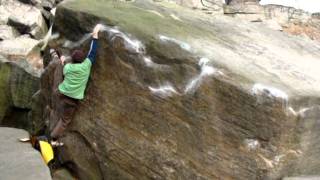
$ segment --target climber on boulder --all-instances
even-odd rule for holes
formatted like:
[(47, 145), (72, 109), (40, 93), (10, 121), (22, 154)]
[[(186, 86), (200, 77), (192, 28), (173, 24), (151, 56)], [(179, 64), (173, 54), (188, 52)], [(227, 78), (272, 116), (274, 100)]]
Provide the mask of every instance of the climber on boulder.
[(90, 75), (91, 67), (95, 62), (97, 46), (98, 34), (102, 26), (98, 24), (95, 27), (92, 33), (92, 39), (90, 48), (89, 52), (87, 56), (80, 50), (74, 50), (71, 55), (72, 59), (72, 63), (66, 63), (64, 56), (59, 57), (59, 53), (51, 48), (50, 53), (53, 59), (59, 59), (59, 61), (63, 66), (63, 70), (59, 73), (54, 73), (55, 84), (58, 84), (55, 90), (58, 100), (57, 110), (58, 120), (50, 134), (51, 138), (58, 139), (63, 133), (69, 124), (72, 120), (73, 116), (78, 104), (78, 102), (84, 98), (84, 93)]

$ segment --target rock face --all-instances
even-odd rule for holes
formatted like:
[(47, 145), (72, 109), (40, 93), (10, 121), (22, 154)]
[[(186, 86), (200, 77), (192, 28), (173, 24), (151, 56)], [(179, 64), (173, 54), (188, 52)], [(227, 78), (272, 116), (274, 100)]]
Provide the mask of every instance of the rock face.
[(0, 41), (0, 54), (1, 54), (5, 56), (9, 59), (13, 61), (27, 60), (30, 65), (36, 70), (40, 71), (43, 67), (42, 62), (40, 55), (40, 47), (38, 47), (39, 41), (30, 38), (25, 36), (21, 36), (14, 39), (12, 39)]
[(310, 18), (305, 22), (301, 22), (289, 23), (290, 24), (284, 27), (284, 31), (288, 32), (295, 35), (303, 35), (308, 37), (311, 39), (320, 41), (320, 17), (316, 14), (312, 14)]
[(36, 75), (32, 73), (27, 71), (28, 67), (28, 63), (26, 61), (24, 67), (22, 62), (20, 66), (12, 62), (7, 61), (5, 58), (0, 55), (0, 87), (1, 91), (0, 96), (0, 125), (7, 126), (23, 128), (31, 130), (33, 126), (31, 121), (28, 120), (28, 114), (31, 109), (31, 103), (32, 97), (39, 88), (39, 79)]
[[(320, 32), (319, 28), (320, 22), (317, 14), (312, 14), (299, 9), (296, 9), (292, 7), (288, 7), (279, 5), (267, 5), (261, 6), (258, 1), (254, 0), (241, 0), (237, 1), (232, 1), (229, 5), (224, 7), (224, 13), (228, 15), (252, 22), (261, 23), (268, 25), (272, 29), (284, 31), (296, 35), (302, 35), (308, 37), (313, 40), (320, 40)], [(284, 27), (279, 29), (279, 26)]]
[(1, 14), (0, 23), (0, 54), (4, 56), (9, 60), (14, 61), (21, 61), (27, 60), (30, 65), (40, 74), (43, 67), (42, 58), (40, 54), (40, 50), (44, 50), (51, 34), (51, 29), (48, 33), (48, 29), (47, 25), (50, 27), (53, 16), (50, 12), (53, 7), (54, 2), (48, 1), (30, 1), (8, 0), (4, 0), (0, 2), (0, 16)]
[(292, 177), (284, 178), (284, 180), (316, 180), (320, 179), (320, 177), (312, 176), (307, 176), (303, 177)]
[(19, 138), (23, 138), (29, 136), (27, 132), (23, 130), (17, 129), (0, 127), (0, 144), (1, 142), (0, 151), (0, 169), (1, 179), (20, 180), (18, 179), (31, 180), (37, 179), (46, 180), (51, 180), (51, 177), (49, 169), (46, 165), (41, 156), (39, 152), (32, 148), (32, 146), (28, 143), (22, 143), (18, 141)]
[(0, 5), (1, 6), (0, 10), (0, 14), (4, 15), (2, 16), (4, 22), (7, 23), (12, 26), (16, 27), (17, 30), (22, 34), (30, 34), (37, 39), (41, 39), (46, 33), (47, 31), (47, 27), (44, 19), (40, 10), (30, 5), (24, 4), (16, 0), (3, 0)]
[[(130, 2), (92, 0), (89, 5), (86, 0), (64, 1), (56, 10), (55, 28), (61, 35), (55, 44), (69, 50), (75, 48), (89, 49), (88, 34), (96, 23), (101, 22), (107, 25), (101, 35), (96, 63), (93, 67), (85, 98), (81, 103), (74, 119), (64, 139), (66, 149), (61, 150), (60, 155), (64, 161), (80, 179), (274, 179), (285, 177), (308, 175), (319, 175), (320, 169), (319, 133), (320, 126), (318, 122), (320, 99), (320, 79), (319, 72), (320, 44), (314, 41), (287, 35), (258, 25), (228, 17), (213, 17), (164, 2), (152, 3), (142, 1)], [(50, 110), (53, 101), (48, 94), (52, 89), (50, 83), (40, 89)], [(42, 78), (50, 78), (53, 74), (47, 73)]]
[[(47, 32), (47, 26), (43, 17), (40, 9), (48, 5), (43, 4), (36, 7), (33, 1), (3, 0), (0, 3), (0, 76), (0, 125), (27, 129), (31, 131), (35, 129), (39, 130), (38, 126), (43, 127), (42, 115), (43, 115), (41, 108), (39, 109), (35, 109), (31, 112), (32, 107), (39, 105), (41, 101), (35, 93), (39, 90), (39, 79), (43, 66), (42, 58), (40, 53), (40, 49), (48, 40), (48, 38), (44, 38)], [(43, 37), (45, 40), (40, 41)], [(47, 11), (50, 11), (49, 6)], [(39, 4), (42, 4), (40, 0)]]
[(64, 169), (60, 169), (58, 170), (53, 173), (53, 178), (51, 179), (56, 180), (74, 180), (76, 179), (72, 177), (72, 175), (67, 171), (69, 170)]
[(191, 8), (195, 10), (200, 10), (205, 13), (208, 14), (222, 14), (223, 12), (223, 7), (225, 3), (225, 1), (223, 0), (152, 0), (155, 2), (167, 2), (174, 3), (181, 6), (188, 8)]
[(3, 41), (1, 40), (13, 39), (18, 36), (18, 32), (12, 27), (5, 25), (0, 25), (0, 40)]

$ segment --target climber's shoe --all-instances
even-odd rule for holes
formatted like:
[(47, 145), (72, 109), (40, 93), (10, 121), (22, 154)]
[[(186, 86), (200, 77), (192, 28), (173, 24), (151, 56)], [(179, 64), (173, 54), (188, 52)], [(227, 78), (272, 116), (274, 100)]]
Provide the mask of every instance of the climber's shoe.
[(52, 146), (55, 147), (63, 146), (64, 145), (63, 142), (61, 142), (57, 140), (52, 140), (51, 143)]

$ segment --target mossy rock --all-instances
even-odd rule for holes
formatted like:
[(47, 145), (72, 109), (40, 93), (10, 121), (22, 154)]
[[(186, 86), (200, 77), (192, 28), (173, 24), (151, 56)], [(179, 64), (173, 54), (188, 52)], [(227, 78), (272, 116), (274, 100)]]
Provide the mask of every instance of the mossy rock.
[(18, 65), (12, 62), (7, 61), (1, 56), (0, 67), (0, 124), (2, 125), (27, 129), (31, 129), (32, 125), (31, 121), (28, 119), (27, 115), (31, 108), (32, 97), (39, 88), (39, 77), (33, 75), (29, 73)]

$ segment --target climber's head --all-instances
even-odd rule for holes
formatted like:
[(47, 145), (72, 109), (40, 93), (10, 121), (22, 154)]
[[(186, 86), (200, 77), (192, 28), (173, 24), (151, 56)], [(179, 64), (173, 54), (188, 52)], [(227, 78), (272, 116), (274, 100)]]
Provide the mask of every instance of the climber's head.
[(73, 63), (82, 63), (84, 61), (85, 57), (85, 55), (83, 51), (81, 50), (75, 50), (71, 53), (73, 54), (71, 55)]

